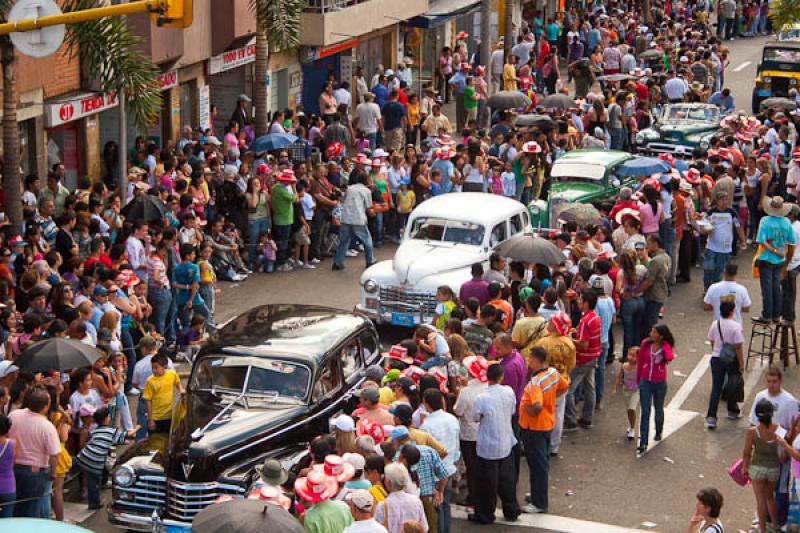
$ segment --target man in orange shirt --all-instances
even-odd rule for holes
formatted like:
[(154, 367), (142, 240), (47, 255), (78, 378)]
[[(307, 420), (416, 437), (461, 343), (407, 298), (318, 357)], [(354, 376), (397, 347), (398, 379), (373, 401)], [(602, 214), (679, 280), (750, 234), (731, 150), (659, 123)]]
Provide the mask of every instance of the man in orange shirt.
[(525, 388), (519, 410), (519, 423), (521, 430), (521, 436), (529, 469), (531, 503), (522, 508), (523, 513), (546, 513), (548, 506), (548, 481), (550, 450), (550, 434), (555, 425), (555, 408), (556, 398), (568, 392), (569, 384), (556, 369), (547, 365), (547, 353), (544, 348), (538, 346), (533, 348), (528, 359), (528, 365), (533, 375)]
[(486, 303), (494, 307), (503, 314), (502, 325), (504, 331), (509, 331), (511, 327), (514, 316), (513, 306), (506, 300), (502, 299), (502, 285), (493, 281), (488, 287), (489, 301)]

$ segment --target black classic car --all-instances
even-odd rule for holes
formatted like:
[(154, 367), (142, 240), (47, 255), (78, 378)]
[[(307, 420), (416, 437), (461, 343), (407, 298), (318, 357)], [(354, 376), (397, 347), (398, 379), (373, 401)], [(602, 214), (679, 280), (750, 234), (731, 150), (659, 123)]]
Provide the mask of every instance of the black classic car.
[(174, 530), (188, 527), (197, 513), (223, 495), (243, 495), (255, 479), (254, 467), (272, 456), (289, 465), (302, 454), (307, 442), (317, 435), (329, 431), (329, 418), (345, 407), (364, 378), (365, 368), (379, 360), (378, 337), (373, 324), (361, 315), (318, 306), (290, 305), (266, 305), (253, 309), (231, 321), (195, 358), (185, 396), (174, 410), (172, 430), (169, 436), (154, 435), (134, 446), (120, 457), (113, 473), (113, 500), (109, 509), (109, 522), (128, 529), (150, 530), (154, 520)]

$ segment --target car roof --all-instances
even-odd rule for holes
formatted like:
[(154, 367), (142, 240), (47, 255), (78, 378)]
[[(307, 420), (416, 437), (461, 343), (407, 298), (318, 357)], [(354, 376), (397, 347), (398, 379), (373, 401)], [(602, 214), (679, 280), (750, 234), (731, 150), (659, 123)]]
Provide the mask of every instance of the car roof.
[(198, 354), (198, 359), (204, 355), (232, 355), (278, 357), (307, 364), (314, 368), (329, 350), (344, 341), (356, 331), (370, 324), (370, 320), (360, 314), (322, 306), (287, 304), (269, 304), (253, 308), (233, 319), (221, 329), (211, 343)]
[(694, 102), (677, 102), (675, 103), (669, 103), (665, 104), (665, 107), (680, 107), (701, 108), (713, 108), (718, 109), (718, 106), (713, 104)]
[(473, 192), (463, 192), (461, 193), (451, 193), (432, 197), (419, 205), (412, 214), (413, 218), (422, 217), (431, 217), (458, 220), (464, 220), (480, 224), (487, 225), (525, 210), (525, 206), (516, 200), (499, 195)]
[(574, 162), (589, 163), (601, 165), (608, 167), (625, 161), (634, 157), (626, 152), (612, 150), (590, 149), (578, 149), (567, 152), (558, 158), (556, 162)]
[(782, 41), (772, 41), (764, 44), (764, 48), (772, 47), (777, 48), (795, 48), (800, 49), (800, 41), (794, 40), (786, 40)]

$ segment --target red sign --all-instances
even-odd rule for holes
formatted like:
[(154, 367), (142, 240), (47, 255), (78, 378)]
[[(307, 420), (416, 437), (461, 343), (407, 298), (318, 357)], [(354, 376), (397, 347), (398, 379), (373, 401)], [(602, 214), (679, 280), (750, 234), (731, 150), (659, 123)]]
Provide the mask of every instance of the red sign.
[(117, 94), (109, 92), (110, 93), (97, 93), (85, 94), (72, 99), (47, 105), (46, 122), (46, 127), (51, 128), (109, 109), (116, 107), (118, 104)]
[(228, 51), (216, 56), (209, 58), (209, 74), (215, 74), (245, 65), (255, 61), (256, 53), (256, 48), (254, 42), (243, 47)]
[(162, 91), (172, 88), (178, 85), (178, 74), (177, 70), (173, 70), (160, 74), (157, 76), (154, 82), (154, 87)]
[(316, 59), (327, 57), (356, 47), (360, 42), (358, 38), (353, 38), (334, 45), (320, 49), (318, 55)]

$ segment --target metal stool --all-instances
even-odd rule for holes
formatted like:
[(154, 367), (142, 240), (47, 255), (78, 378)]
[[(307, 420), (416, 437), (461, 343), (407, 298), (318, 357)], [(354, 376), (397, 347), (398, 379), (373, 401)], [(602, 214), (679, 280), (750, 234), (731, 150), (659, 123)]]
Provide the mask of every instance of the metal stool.
[(759, 320), (751, 317), (752, 326), (745, 368), (749, 367), (749, 362), (751, 358), (758, 357), (762, 366), (764, 357), (768, 358), (769, 363), (772, 364), (774, 340), (773, 340), (775, 331), (773, 330), (772, 323)]
[(772, 353), (778, 352), (784, 368), (789, 367), (789, 358), (793, 353), (796, 364), (800, 364), (800, 355), (797, 348), (798, 343), (796, 331), (794, 323), (789, 321), (781, 320), (775, 326), (774, 332), (771, 344), (770, 365), (772, 362)]

